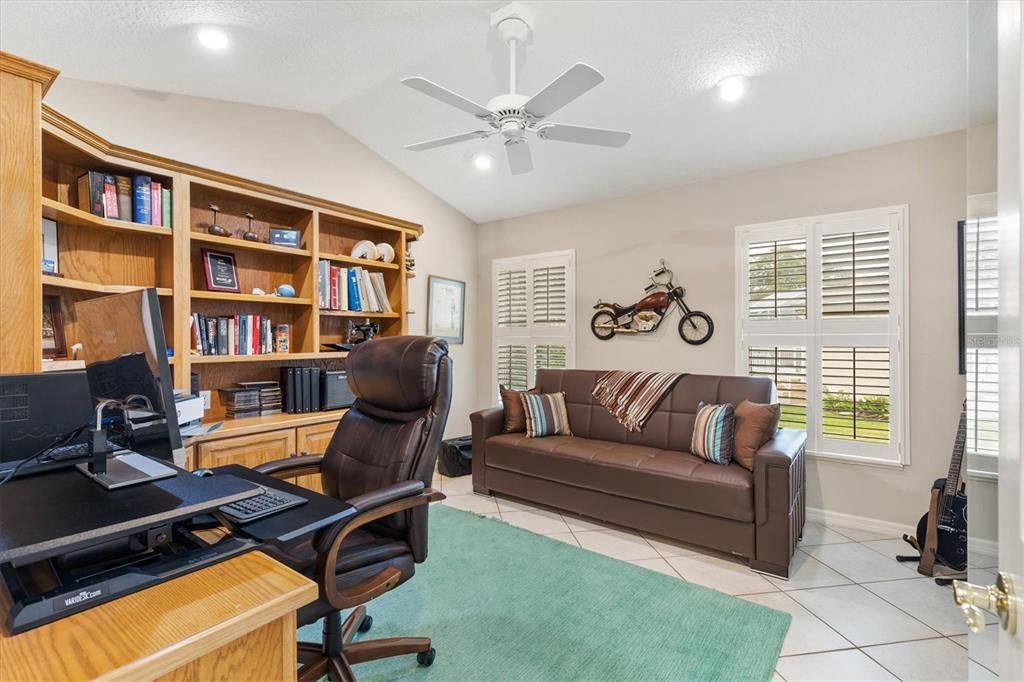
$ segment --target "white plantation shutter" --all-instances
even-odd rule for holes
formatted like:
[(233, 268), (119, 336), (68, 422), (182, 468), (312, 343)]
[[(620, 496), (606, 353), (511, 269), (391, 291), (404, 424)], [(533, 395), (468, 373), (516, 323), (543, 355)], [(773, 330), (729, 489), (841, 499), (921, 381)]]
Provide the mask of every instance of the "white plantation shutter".
[(966, 450), (977, 455), (997, 456), (999, 452), (999, 358), (997, 332), (999, 305), (999, 235), (997, 218), (964, 221), (964, 257), (966, 333), (967, 437)]
[(536, 370), (548, 368), (569, 368), (573, 366), (574, 338), (574, 251), (563, 251), (493, 261), (494, 369), (496, 382), (518, 390), (524, 390), (534, 385)]
[(533, 324), (565, 324), (568, 304), (567, 295), (567, 265), (558, 265), (533, 268)]
[(748, 315), (754, 319), (807, 319), (807, 305), (806, 238), (797, 238), (755, 242), (748, 245), (747, 253), (748, 291)]
[(497, 273), (495, 286), (496, 290), (496, 319), (498, 327), (525, 327), (527, 323), (527, 272), (523, 270), (506, 270)]
[(563, 369), (568, 368), (567, 346), (561, 344), (542, 344), (535, 346), (534, 357), (534, 363), (535, 369)]
[(752, 376), (763, 376), (773, 379), (776, 386), (778, 402), (781, 404), (780, 427), (805, 429), (807, 422), (807, 349), (798, 347), (752, 347), (748, 349), (748, 373)]
[(885, 444), (889, 443), (890, 401), (890, 361), (888, 348), (874, 347), (823, 347), (822, 352), (822, 436), (826, 438)]
[(499, 344), (497, 348), (497, 380), (499, 384), (515, 390), (523, 391), (528, 389), (530, 383), (528, 360), (528, 349), (526, 345), (510, 344)]
[(967, 221), (965, 225), (965, 279), (966, 309), (970, 314), (998, 314), (999, 292), (998, 278), (999, 272), (999, 262), (998, 223), (995, 218)]
[(876, 315), (889, 313), (889, 234), (888, 230), (827, 235), (822, 237), (821, 250), (821, 292), (823, 316), (852, 315)]
[(903, 247), (907, 208), (901, 206), (737, 227), (737, 307), (741, 332), (737, 352), (737, 366), (751, 375), (770, 376), (776, 383), (782, 408), (781, 425), (807, 429), (809, 453), (819, 457), (895, 465), (906, 463), (906, 409), (903, 399), (905, 366), (901, 357), (905, 340), (904, 313), (906, 261)]

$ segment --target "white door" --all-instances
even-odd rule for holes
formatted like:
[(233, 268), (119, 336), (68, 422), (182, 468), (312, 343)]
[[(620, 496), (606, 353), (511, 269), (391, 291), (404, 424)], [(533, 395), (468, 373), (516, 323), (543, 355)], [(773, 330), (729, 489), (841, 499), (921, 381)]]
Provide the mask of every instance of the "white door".
[[(1024, 552), (1021, 456), (1024, 451), (1024, 349), (1024, 273), (1021, 266), (1024, 255), (1021, 223), (1022, 195), (1021, 96), (1022, 0), (971, 0), (968, 5), (968, 222), (998, 219), (998, 288), (991, 291), (989, 311), (996, 311), (991, 345), (982, 342), (986, 332), (977, 315), (972, 354), (970, 308), (968, 304), (968, 417), (969, 582), (981, 587), (995, 584), (1003, 573), (1015, 587), (1016, 596), (996, 605), (998, 592), (974, 591), (974, 602), (1001, 613), (997, 616), (974, 611), (976, 630), (968, 639), (969, 679), (990, 679), (995, 671), (1002, 680), (1024, 680), (1024, 611), (1020, 597), (1024, 582)], [(989, 373), (981, 370), (983, 356)]]

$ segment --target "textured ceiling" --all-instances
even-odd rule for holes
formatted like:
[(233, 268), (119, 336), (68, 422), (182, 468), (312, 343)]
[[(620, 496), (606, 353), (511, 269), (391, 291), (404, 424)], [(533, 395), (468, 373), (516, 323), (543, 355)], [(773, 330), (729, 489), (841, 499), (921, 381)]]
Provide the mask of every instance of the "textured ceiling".
[[(608, 80), (556, 114), (551, 120), (633, 131), (633, 139), (621, 150), (533, 140), (534, 173), (513, 177), (506, 171), (499, 138), (426, 152), (405, 152), (404, 144), (476, 129), (477, 120), (399, 85), (403, 76), (421, 75), (481, 103), (507, 89), (507, 53), (489, 28), (489, 15), (503, 2), (14, 2), (0, 1), (0, 48), (57, 67), (68, 77), (321, 113), (475, 221), (487, 221), (954, 130), (966, 125), (966, 4), (958, 1), (867, 2), (526, 2), (535, 15), (535, 33), (520, 54), (519, 91), (531, 94), (578, 60), (602, 70)], [(711, 89), (716, 81), (735, 72), (751, 76), (750, 96), (734, 106), (723, 105)], [(195, 45), (195, 27), (209, 23), (226, 27), (233, 43), (225, 53), (212, 54)], [(502, 160), (490, 173), (479, 173), (468, 160), (483, 149)]]

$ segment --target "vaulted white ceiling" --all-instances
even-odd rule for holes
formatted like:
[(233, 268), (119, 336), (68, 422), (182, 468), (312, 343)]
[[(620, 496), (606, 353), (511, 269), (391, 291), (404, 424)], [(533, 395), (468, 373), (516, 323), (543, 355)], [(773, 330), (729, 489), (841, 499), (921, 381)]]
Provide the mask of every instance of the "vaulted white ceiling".
[[(519, 56), (519, 91), (532, 94), (578, 60), (595, 66), (608, 80), (557, 113), (553, 121), (633, 131), (633, 140), (619, 150), (537, 140), (531, 143), (535, 170), (528, 175), (510, 176), (498, 137), (426, 152), (406, 152), (404, 144), (477, 129), (476, 119), (401, 86), (400, 78), (420, 74), (480, 103), (507, 89), (507, 52), (489, 27), (489, 15), (504, 2), (121, 2), (14, 2), (0, 1), (0, 48), (57, 67), (67, 77), (321, 113), (475, 221), (487, 221), (959, 129), (966, 125), (966, 5), (959, 1), (733, 2), (525, 2), (535, 15), (535, 32)], [(728, 107), (712, 91), (719, 78), (738, 73), (751, 77), (750, 95)], [(224, 53), (211, 53), (196, 45), (196, 28), (210, 23), (226, 29), (232, 42)], [(500, 161), (488, 174), (475, 169), (469, 159), (483, 149)]]

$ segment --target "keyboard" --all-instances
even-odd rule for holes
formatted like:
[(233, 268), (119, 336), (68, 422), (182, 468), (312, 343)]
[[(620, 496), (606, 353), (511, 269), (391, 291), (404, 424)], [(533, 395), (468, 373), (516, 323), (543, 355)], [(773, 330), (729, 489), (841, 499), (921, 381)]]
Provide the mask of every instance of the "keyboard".
[(307, 502), (306, 498), (286, 492), (262, 488), (263, 492), (255, 496), (241, 500), (219, 507), (219, 511), (237, 523), (246, 523), (301, 505)]

